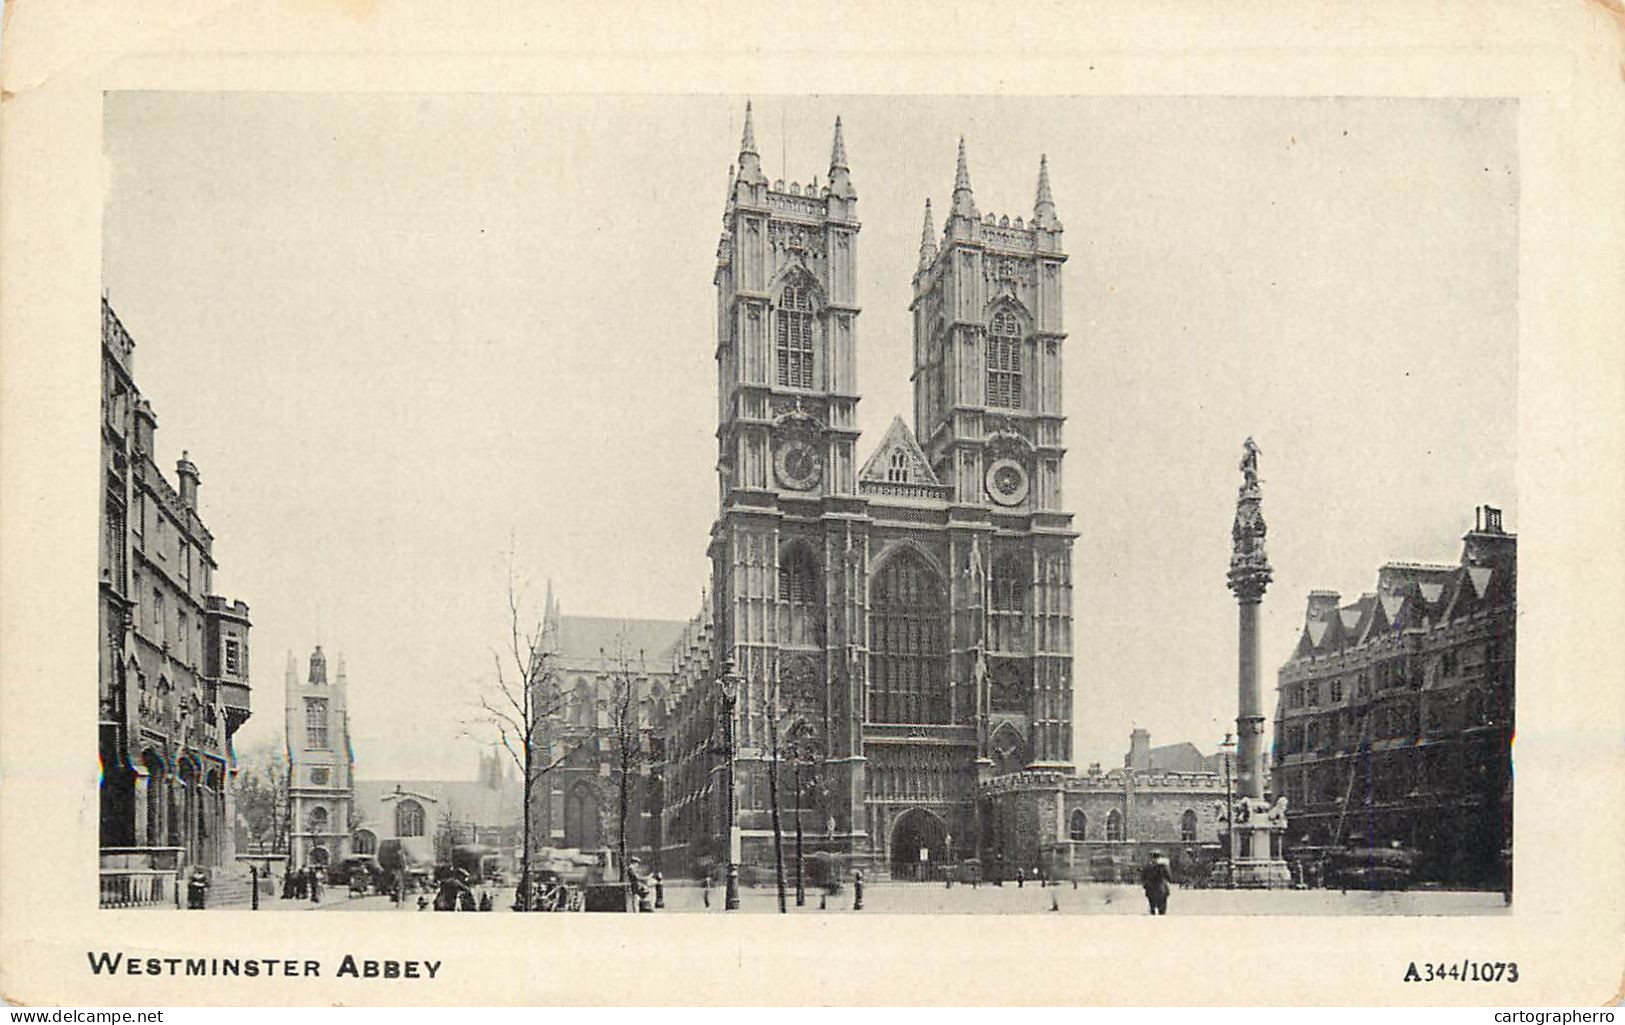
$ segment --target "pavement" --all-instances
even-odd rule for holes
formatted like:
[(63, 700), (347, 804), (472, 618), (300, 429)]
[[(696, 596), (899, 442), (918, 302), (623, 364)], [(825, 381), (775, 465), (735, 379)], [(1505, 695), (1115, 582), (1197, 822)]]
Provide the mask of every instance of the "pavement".
[[(820, 892), (808, 890), (804, 907), (795, 907), (793, 888), (786, 893), (789, 914), (1147, 914), (1146, 902), (1139, 888), (1130, 884), (1084, 883), (1042, 887), (1034, 883), (951, 887), (928, 883), (878, 882), (865, 885), (863, 911), (853, 912), (851, 887), (828, 899), (826, 908), (820, 909)], [(1169, 915), (1343, 916), (1348, 915), (1469, 916), (1510, 913), (1501, 892), (1417, 890), (1404, 891), (1264, 890), (1193, 889), (1176, 887), (1169, 900)], [(415, 895), (399, 907), (386, 896), (352, 898), (342, 890), (325, 892), (320, 906), (308, 901), (265, 901), (262, 910), (385, 911), (416, 913)], [(722, 914), (723, 890), (713, 887), (710, 908), (705, 907), (701, 887), (680, 883), (665, 886), (665, 913)], [(741, 913), (770, 914), (777, 910), (776, 890), (770, 887), (741, 888)], [(510, 913), (511, 894), (492, 891), (497, 913)]]

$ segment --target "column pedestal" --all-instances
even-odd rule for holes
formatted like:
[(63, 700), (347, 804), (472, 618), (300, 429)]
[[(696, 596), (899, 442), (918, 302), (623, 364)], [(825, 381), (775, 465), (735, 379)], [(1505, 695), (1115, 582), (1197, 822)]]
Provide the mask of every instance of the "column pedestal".
[(1230, 880), (1232, 885), (1241, 888), (1289, 888), (1292, 884), (1290, 869), (1282, 854), (1286, 825), (1283, 813), (1272, 820), (1270, 816), (1271, 805), (1261, 799), (1244, 797), (1237, 800), (1230, 832)]

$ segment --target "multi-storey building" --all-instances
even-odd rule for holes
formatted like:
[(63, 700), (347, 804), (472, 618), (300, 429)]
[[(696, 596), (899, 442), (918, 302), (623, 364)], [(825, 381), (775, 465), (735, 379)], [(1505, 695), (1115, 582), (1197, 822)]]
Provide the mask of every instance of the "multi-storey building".
[(216, 866), (229, 863), (234, 855), (230, 779), (234, 771), (231, 737), (250, 715), (248, 607), (212, 593), (214, 539), (198, 512), (199, 470), (183, 451), (172, 486), (154, 459), (157, 416), (133, 381), (134, 342), (105, 298), (102, 302), (102, 498), (100, 576), (99, 750), (101, 762), (100, 835), (106, 901), (113, 903), (141, 902), (152, 893), (135, 894), (124, 881), (148, 873), (150, 882), (182, 865)]
[(1289, 799), (1291, 840), (1309, 848), (1347, 843), (1398, 844), (1417, 851), (1422, 878), (1482, 885), (1500, 883), (1510, 854), (1512, 781), (1510, 754), (1515, 709), (1516, 537), (1503, 529), (1500, 510), (1484, 505), (1466, 536), (1459, 565), (1392, 562), (1379, 569), (1377, 590), (1345, 605), (1337, 592), (1315, 591), (1309, 595), (1305, 625), (1294, 653), (1279, 673), (1272, 787)]
[(346, 668), (340, 655), (334, 680), (329, 682), (326, 655), (318, 644), (309, 658), (307, 675), (301, 682), (295, 657), (289, 653), (285, 679), (285, 738), (288, 774), (290, 868), (322, 868), (340, 861), (351, 853), (351, 835), (354, 813), (353, 765), (354, 758), (349, 729)]
[[(679, 653), (670, 755), (667, 849), (723, 860), (725, 812), (715, 806), (732, 790), (744, 862), (771, 862), (773, 805), (782, 823), (805, 821), (816, 847), (911, 876), (920, 865), (980, 856), (995, 844), (986, 780), (1030, 768), (1070, 773), (1072, 756), (1071, 515), (1062, 510), (1062, 231), (1042, 158), (1031, 221), (980, 213), (962, 142), (945, 226), (939, 237), (927, 202), (912, 303), (914, 426), (895, 418), (868, 460), (857, 461), (857, 196), (838, 119), (826, 184), (770, 182), (762, 171), (748, 109), (741, 152), (729, 189), (716, 265), (719, 513), (712, 532), (710, 603)], [(725, 664), (738, 682), (728, 743), (719, 743), (717, 685)]]

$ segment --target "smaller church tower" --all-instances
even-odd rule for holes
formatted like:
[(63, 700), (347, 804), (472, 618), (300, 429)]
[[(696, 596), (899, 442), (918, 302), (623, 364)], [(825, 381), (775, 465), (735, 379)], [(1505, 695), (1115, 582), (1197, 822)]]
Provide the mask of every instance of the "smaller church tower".
[(289, 768), (290, 868), (321, 867), (340, 861), (351, 852), (350, 824), (353, 805), (353, 756), (348, 729), (346, 670), (341, 656), (338, 661), (335, 678), (329, 682), (327, 658), (319, 644), (310, 655), (306, 677), (301, 683), (296, 659), (290, 651), (286, 672), (286, 745)]

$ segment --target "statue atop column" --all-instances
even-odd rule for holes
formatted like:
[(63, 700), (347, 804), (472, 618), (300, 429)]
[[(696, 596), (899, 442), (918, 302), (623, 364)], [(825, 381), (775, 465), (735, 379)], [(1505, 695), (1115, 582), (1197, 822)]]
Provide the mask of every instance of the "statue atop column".
[(1231, 810), (1227, 866), (1231, 885), (1265, 887), (1290, 885), (1290, 872), (1282, 856), (1286, 824), (1286, 800), (1270, 802), (1266, 794), (1265, 718), (1259, 679), (1260, 656), (1259, 609), (1272, 574), (1265, 551), (1266, 526), (1261, 513), (1261, 490), (1258, 475), (1259, 448), (1250, 436), (1244, 443), (1240, 469), (1243, 479), (1239, 488), (1232, 534), (1233, 548), (1226, 582), (1238, 601), (1237, 801)]
[(1265, 551), (1266, 525), (1261, 513), (1261, 492), (1257, 471), (1259, 448), (1249, 436), (1244, 442), (1242, 459), (1239, 466), (1244, 478), (1238, 492), (1237, 506), (1232, 532), (1233, 548), (1227, 584), (1239, 601), (1260, 601), (1272, 575)]

